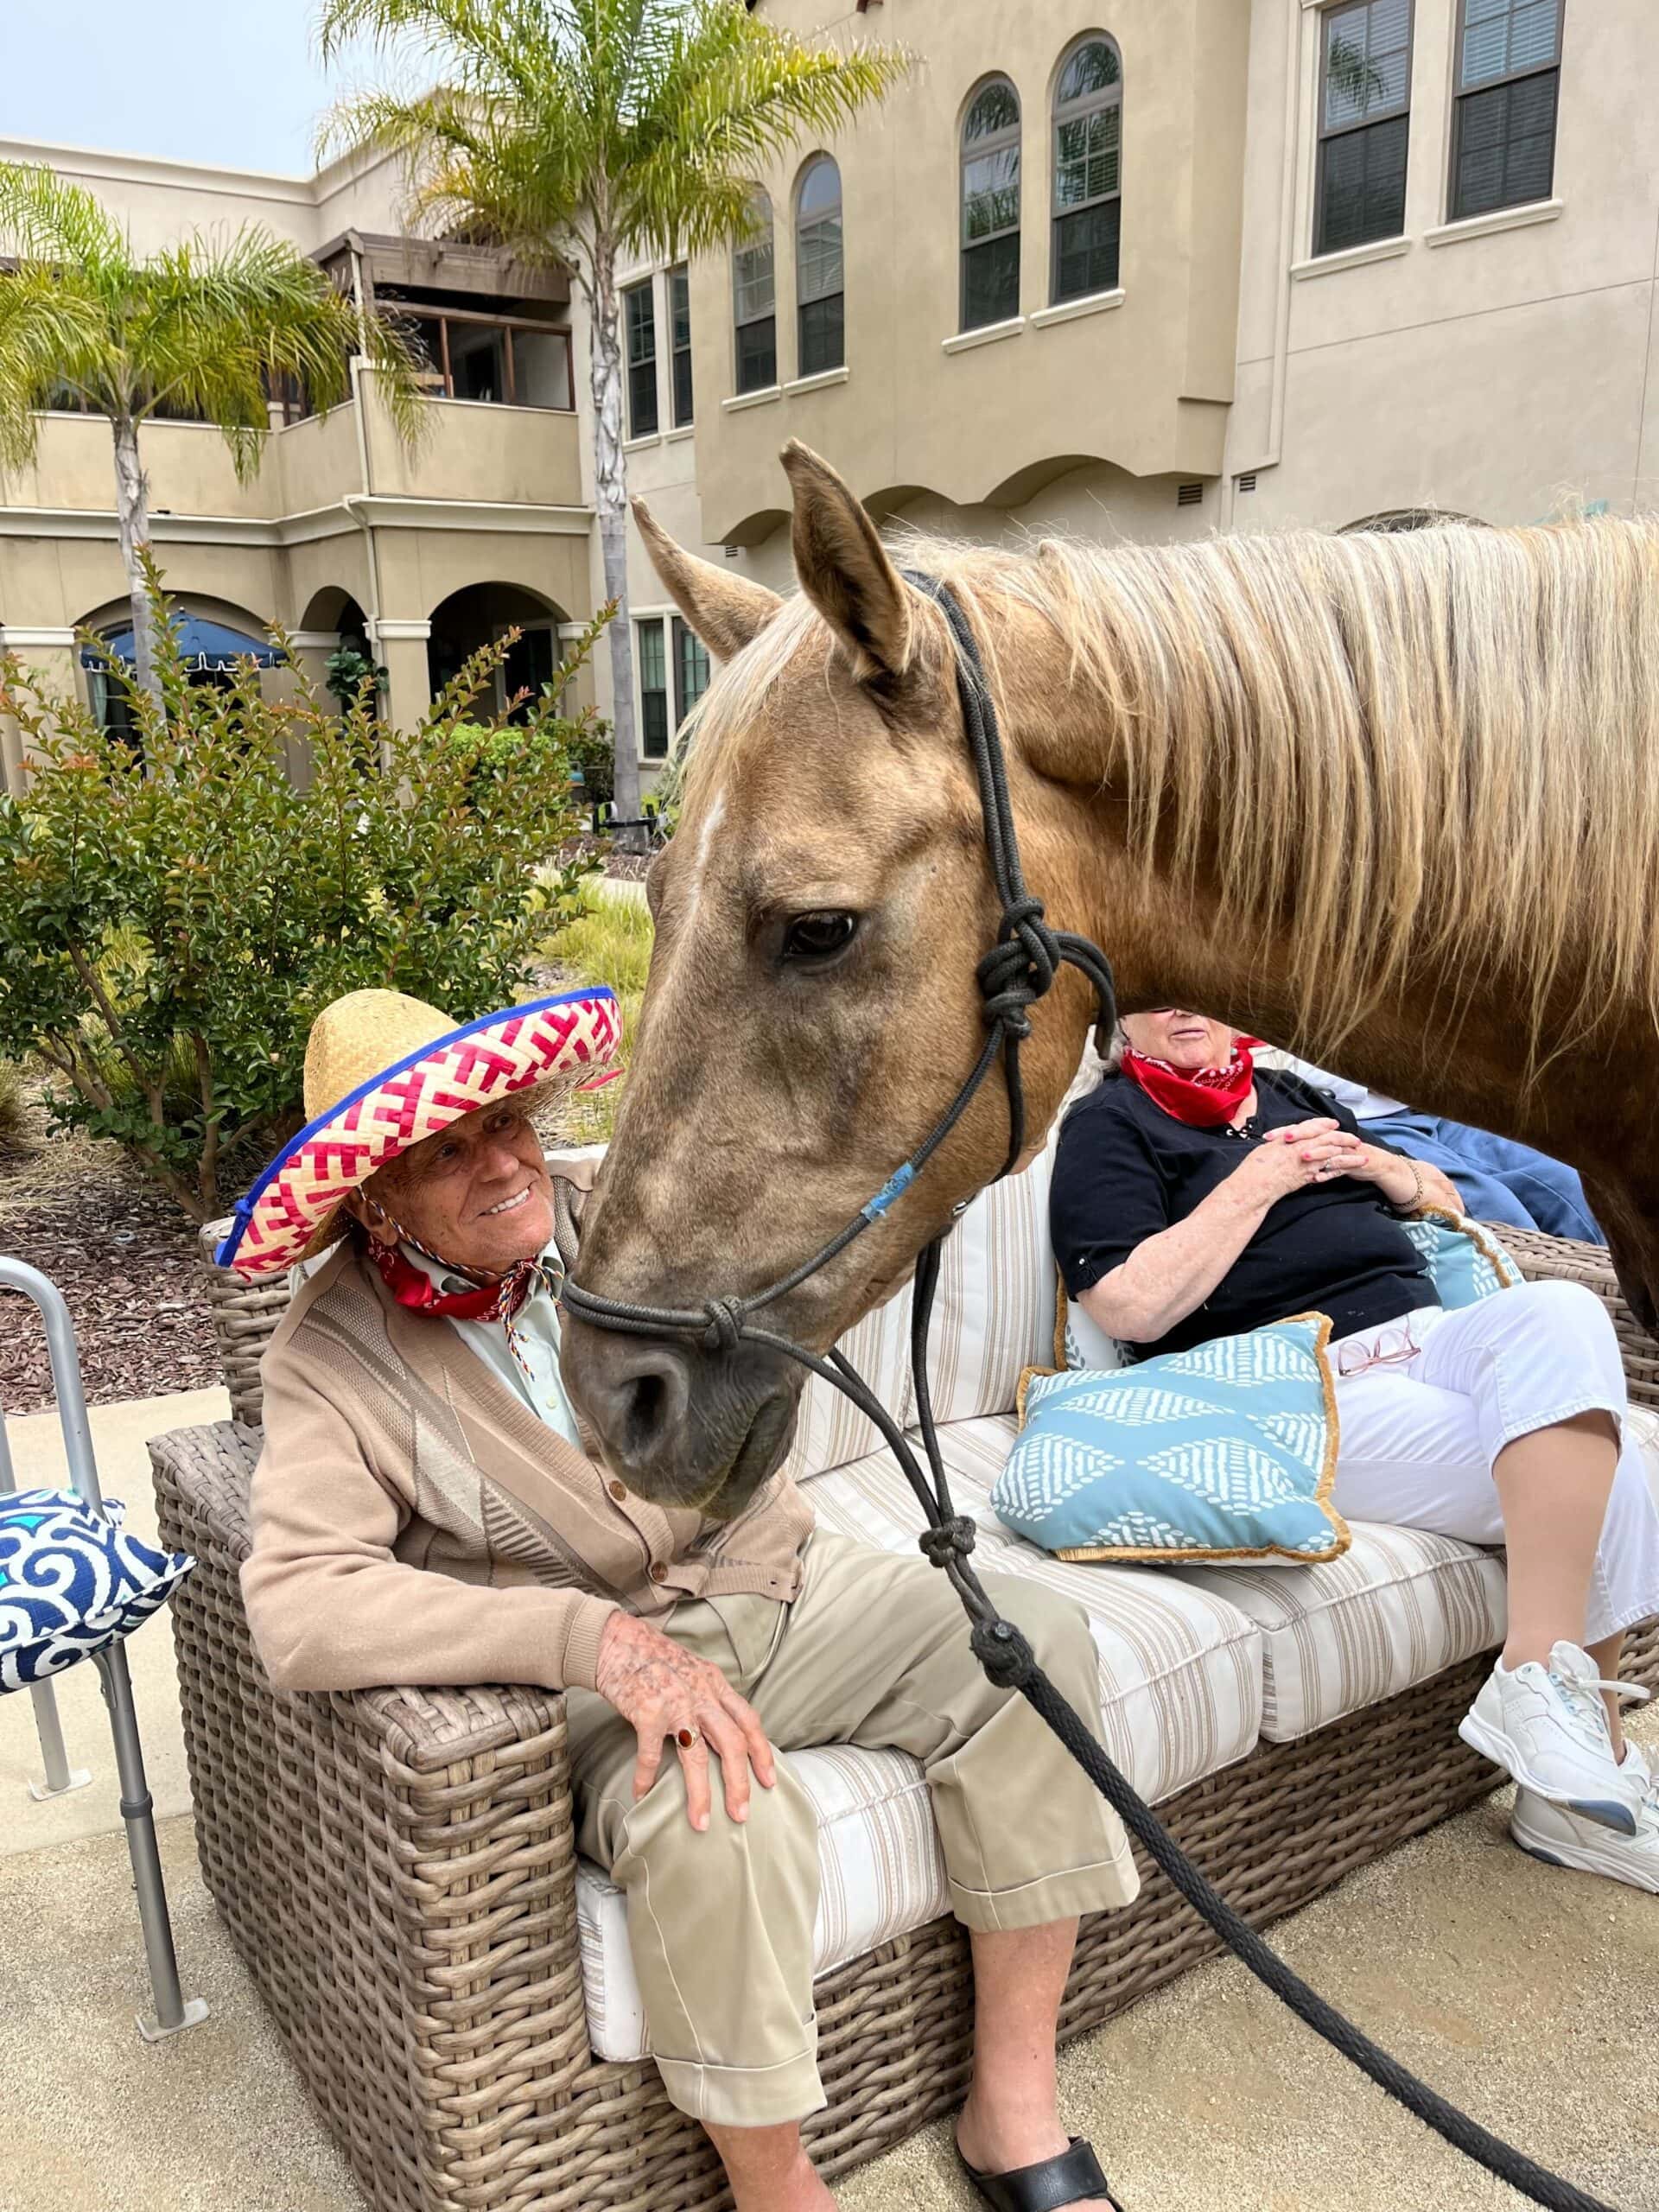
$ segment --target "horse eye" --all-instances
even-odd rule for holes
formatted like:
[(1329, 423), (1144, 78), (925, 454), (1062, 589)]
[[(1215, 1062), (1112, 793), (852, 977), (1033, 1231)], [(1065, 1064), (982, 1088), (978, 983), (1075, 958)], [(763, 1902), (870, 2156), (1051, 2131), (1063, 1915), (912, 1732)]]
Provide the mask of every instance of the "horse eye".
[(790, 960), (823, 960), (843, 950), (857, 931), (857, 917), (846, 912), (828, 912), (799, 915), (787, 926), (784, 942), (784, 957)]

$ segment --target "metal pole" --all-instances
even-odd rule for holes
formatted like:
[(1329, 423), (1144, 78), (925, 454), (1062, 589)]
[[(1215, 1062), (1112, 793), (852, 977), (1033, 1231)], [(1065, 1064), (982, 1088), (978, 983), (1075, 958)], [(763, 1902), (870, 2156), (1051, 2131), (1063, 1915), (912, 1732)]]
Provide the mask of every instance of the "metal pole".
[(207, 2018), (208, 2009), (204, 1999), (183, 1999), (153, 1819), (153, 1802), (148, 1787), (124, 1644), (117, 1643), (93, 1655), (109, 1713), (121, 1786), (121, 1811), (125, 1825), (156, 2013), (154, 2020), (137, 2019), (138, 2031), (146, 2042), (160, 2041)]
[(90, 1770), (70, 1768), (53, 1686), (46, 1681), (31, 1685), (29, 1693), (41, 1752), (45, 1781), (29, 1781), (27, 1785), (30, 1798), (41, 1803), (87, 1786), (92, 1778)]
[[(207, 2018), (206, 2000), (181, 1998), (164, 1887), (124, 1649), (118, 1642), (93, 1655), (109, 1713), (121, 1787), (121, 1802), (156, 2015), (155, 2021), (138, 2020), (139, 2032), (148, 2041), (160, 2040)], [(0, 1284), (21, 1290), (36, 1303), (44, 1325), (71, 1483), (83, 1503), (102, 1517), (104, 1510), (73, 1325), (64, 1296), (43, 1273), (18, 1261), (0, 1257)]]
[[(44, 1783), (29, 1782), (27, 1786), (30, 1797), (41, 1802), (88, 1785), (92, 1777), (89, 1770), (70, 1769), (53, 1687), (48, 1681), (30, 1687), (30, 1695), (45, 1772)], [(0, 1492), (14, 1491), (17, 1486), (10, 1448), (4, 1409), (0, 1406)]]
[(39, 1309), (44, 1326), (71, 1482), (82, 1501), (101, 1514), (103, 1507), (73, 1330), (67, 1303), (58, 1288), (41, 1271), (16, 1260), (0, 1257), (0, 1285), (18, 1289), (31, 1298)]

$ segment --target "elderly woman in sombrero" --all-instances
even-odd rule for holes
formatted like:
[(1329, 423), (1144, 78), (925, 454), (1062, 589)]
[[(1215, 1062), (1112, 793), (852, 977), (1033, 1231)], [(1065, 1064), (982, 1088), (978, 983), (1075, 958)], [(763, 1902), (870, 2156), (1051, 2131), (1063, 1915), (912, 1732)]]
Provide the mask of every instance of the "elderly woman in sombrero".
[[(925, 1766), (956, 1912), (970, 1929), (976, 1980), (977, 2070), (957, 2131), (963, 2164), (986, 2201), (1012, 2212), (1114, 2204), (1090, 2145), (1069, 2141), (1056, 2116), (1053, 2036), (1079, 1915), (1131, 1899), (1138, 1879), (1117, 1821), (1025, 1701), (983, 1680), (946, 1580), (918, 1556), (899, 1559), (818, 1530), (804, 1497), (780, 1470), (731, 1524), (645, 1502), (592, 1461), (560, 1382), (555, 1191), (530, 1112), (550, 1088), (608, 1059), (617, 1031), (615, 1001), (603, 989), (544, 1000), (458, 1027), (432, 1007), (387, 991), (358, 992), (327, 1008), (312, 1029), (304, 1077), (308, 1124), (256, 1181), (219, 1256), (250, 1278), (308, 1266), (264, 1362), (265, 1446), (253, 1484), (254, 1548), (242, 1575), (248, 1618), (267, 1672), (279, 1690), (521, 1681), (565, 1693), (582, 1851), (607, 1866), (627, 1895), (630, 1940), (658, 2063), (672, 2101), (702, 2122), (723, 2158), (740, 2212), (803, 2212), (833, 2202), (804, 2154), (798, 2123), (824, 2102), (816, 2067), (811, 1957), (819, 1878), (815, 1816), (787, 1755), (826, 1741), (906, 1750)], [(1100, 1727), (1096, 1657), (1081, 1611), (1026, 1584), (986, 1578), (1071, 1702)]]

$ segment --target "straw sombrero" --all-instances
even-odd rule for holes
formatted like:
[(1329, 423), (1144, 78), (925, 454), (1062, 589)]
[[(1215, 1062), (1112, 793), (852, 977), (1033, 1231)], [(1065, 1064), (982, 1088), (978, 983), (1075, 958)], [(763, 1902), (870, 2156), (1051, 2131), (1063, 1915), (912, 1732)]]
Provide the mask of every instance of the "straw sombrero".
[(613, 1057), (621, 1031), (615, 995), (603, 985), (521, 1004), (457, 1027), (442, 1011), (411, 997), (384, 988), (356, 991), (330, 1004), (312, 1025), (302, 1084), (308, 1123), (269, 1164), (236, 1208), (231, 1229), (216, 1250), (219, 1263), (247, 1280), (273, 1275), (325, 1249), (345, 1231), (342, 1201), (374, 1173), (414, 1145), (463, 1116), (511, 1096), (532, 1102), (538, 1087), (576, 1068), (602, 1066)]

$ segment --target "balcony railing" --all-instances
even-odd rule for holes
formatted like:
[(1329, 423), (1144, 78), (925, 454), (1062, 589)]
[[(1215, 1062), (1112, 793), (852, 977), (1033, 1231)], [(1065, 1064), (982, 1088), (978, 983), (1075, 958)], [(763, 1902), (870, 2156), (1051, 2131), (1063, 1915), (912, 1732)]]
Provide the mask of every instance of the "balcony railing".
[(573, 411), (575, 392), (570, 333), (568, 327), (529, 318), (447, 308), (438, 309), (407, 305), (391, 309), (402, 327), (411, 335), (428, 364), (423, 381), (435, 396), (459, 400)]

